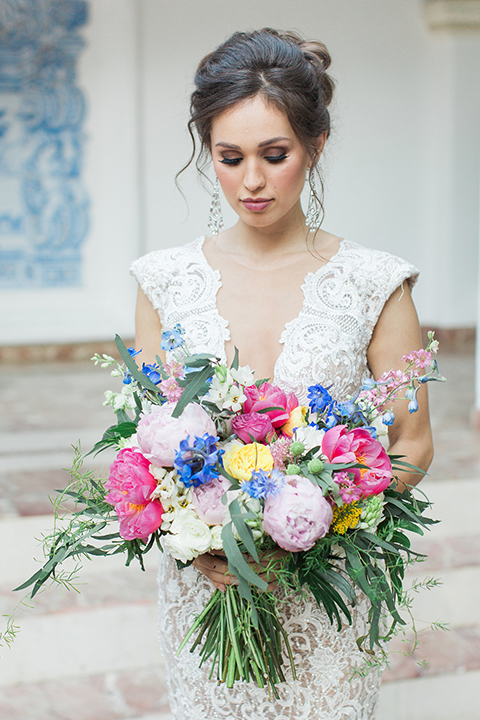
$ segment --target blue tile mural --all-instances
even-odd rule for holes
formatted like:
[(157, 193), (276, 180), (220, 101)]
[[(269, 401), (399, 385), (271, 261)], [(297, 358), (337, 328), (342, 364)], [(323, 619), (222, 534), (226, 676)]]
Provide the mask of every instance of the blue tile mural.
[(76, 63), (84, 43), (78, 31), (88, 22), (88, 3), (84, 0), (0, 0), (0, 288), (57, 287), (80, 286), (82, 265), (81, 247), (88, 230), (88, 200), (82, 182), (82, 129), (85, 113), (85, 98), (76, 83)]

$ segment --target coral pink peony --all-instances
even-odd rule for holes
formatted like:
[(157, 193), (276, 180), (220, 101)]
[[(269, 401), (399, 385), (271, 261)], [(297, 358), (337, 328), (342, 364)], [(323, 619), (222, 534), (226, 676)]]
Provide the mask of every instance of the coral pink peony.
[(159, 527), (162, 520), (163, 508), (159, 499), (151, 500), (151, 495), (157, 484), (155, 479), (149, 471), (149, 462), (137, 449), (127, 448), (120, 451), (111, 466), (109, 478), (105, 485), (109, 492), (105, 497), (106, 501), (114, 506), (120, 521), (120, 535), (128, 541), (136, 538), (145, 539)]
[(289, 420), (290, 412), (299, 404), (297, 399), (293, 393), (287, 395), (284, 391), (277, 387), (265, 382), (258, 388), (254, 385), (245, 388), (244, 392), (247, 398), (243, 406), (243, 413), (248, 413), (259, 412), (266, 408), (276, 408), (273, 410), (269, 410), (265, 413), (270, 419), (274, 428), (278, 428)]
[(192, 499), (191, 504), (200, 518), (202, 520), (209, 525), (218, 525), (222, 523), (224, 512), (226, 506), (222, 503), (222, 497), (226, 491), (230, 488), (231, 484), (229, 480), (223, 476), (219, 476), (193, 489)]
[(172, 467), (175, 459), (175, 451), (179, 446), (180, 442), (188, 437), (201, 437), (205, 432), (216, 437), (216, 429), (214, 423), (204, 409), (196, 403), (189, 404), (178, 418), (173, 418), (172, 414), (176, 404), (172, 402), (168, 402), (160, 406), (153, 406), (150, 414), (142, 416), (137, 428), (137, 438), (139, 447), (152, 464), (163, 467)]
[(279, 493), (271, 497), (266, 497), (263, 518), (263, 525), (264, 529), (280, 547), (288, 551), (296, 552), (310, 549), (318, 539), (324, 537), (328, 531), (333, 517), (333, 512), (330, 504), (324, 497), (321, 489), (306, 478), (296, 475), (286, 477), (287, 482)]
[(366, 497), (380, 493), (388, 487), (392, 478), (392, 470), (390, 461), (386, 452), (381, 443), (373, 438), (368, 430), (357, 428), (350, 430), (344, 425), (338, 425), (326, 431), (322, 441), (322, 451), (330, 463), (358, 463), (366, 465), (368, 469), (349, 469), (348, 472), (354, 473), (354, 482), (362, 491), (362, 495)]
[(249, 443), (253, 441), (260, 442), (264, 441), (268, 435), (273, 435), (275, 432), (270, 418), (267, 413), (251, 412), (239, 415), (233, 418), (232, 423), (233, 430), (238, 437), (246, 443)]

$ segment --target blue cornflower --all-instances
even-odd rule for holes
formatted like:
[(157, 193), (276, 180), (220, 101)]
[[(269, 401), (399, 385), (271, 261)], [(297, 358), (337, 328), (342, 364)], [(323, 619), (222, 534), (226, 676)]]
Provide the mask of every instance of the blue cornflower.
[(309, 405), (313, 412), (322, 412), (328, 408), (333, 403), (333, 399), (328, 391), (332, 386), (326, 388), (319, 384), (308, 387), (308, 396), (310, 400)]
[(242, 490), (254, 498), (259, 498), (272, 497), (278, 493), (285, 484), (284, 475), (277, 469), (267, 472), (261, 469), (253, 472), (249, 481), (242, 481), (241, 486)]
[(124, 370), (123, 384), (130, 385), (133, 379), (133, 378), (129, 371), (127, 369), (125, 372)]
[(154, 384), (158, 384), (162, 379), (162, 375), (158, 372), (159, 368), (159, 364), (151, 364), (151, 365), (143, 363), (142, 368), (142, 373), (148, 377)]
[(133, 358), (142, 352), (142, 349), (141, 349), (137, 351), (132, 347), (131, 347), (127, 349), (127, 350), (130, 356)]
[[(165, 351), (171, 351), (183, 345), (184, 341), (182, 337), (183, 332), (181, 326), (177, 325), (173, 330), (167, 330), (162, 333), (161, 348)], [(174, 329), (178, 327), (180, 330)]]
[(365, 426), (361, 428), (364, 430), (366, 430), (371, 434), (372, 438), (376, 440), (377, 438), (377, 431), (375, 427), (373, 426)]
[(192, 445), (189, 444), (190, 436), (186, 439), (180, 442), (179, 449), (175, 451), (175, 458), (174, 465), (179, 475), (181, 480), (188, 488), (192, 486), (197, 487), (219, 476), (216, 467), (221, 451), (215, 446), (219, 439), (206, 433), (202, 437), (196, 436)]

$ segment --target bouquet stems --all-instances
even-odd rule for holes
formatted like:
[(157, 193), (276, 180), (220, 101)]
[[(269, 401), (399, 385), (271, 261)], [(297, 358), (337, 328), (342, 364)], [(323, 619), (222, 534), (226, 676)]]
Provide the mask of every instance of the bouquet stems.
[(286, 681), (283, 669), (282, 640), (287, 653), (294, 680), (296, 676), (293, 657), (287, 635), (276, 612), (276, 598), (270, 593), (262, 593), (252, 587), (253, 599), (257, 615), (256, 622), (252, 612), (250, 601), (242, 597), (236, 585), (227, 585), (225, 592), (215, 591), (206, 606), (195, 620), (179, 648), (177, 654), (183, 650), (190, 638), (194, 637), (190, 652), (200, 647), (200, 666), (214, 655), (211, 661), (210, 679), (216, 674), (217, 683), (225, 683), (230, 689), (236, 680), (253, 681), (260, 687), (265, 687), (277, 697), (276, 684)]

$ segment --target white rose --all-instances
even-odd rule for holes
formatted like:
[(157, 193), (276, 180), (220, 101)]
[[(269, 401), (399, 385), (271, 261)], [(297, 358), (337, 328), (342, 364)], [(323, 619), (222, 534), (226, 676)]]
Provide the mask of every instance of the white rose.
[(175, 518), (170, 527), (170, 534), (166, 535), (163, 540), (168, 550), (173, 557), (185, 563), (206, 552), (210, 549), (212, 540), (212, 534), (209, 526), (200, 519), (193, 510), (189, 508), (179, 510), (176, 514)]
[(216, 525), (211, 527), (210, 527), (212, 539), (211, 540), (211, 545), (210, 549), (215, 550), (223, 550), (223, 544), (221, 535), (223, 527), (222, 525)]

